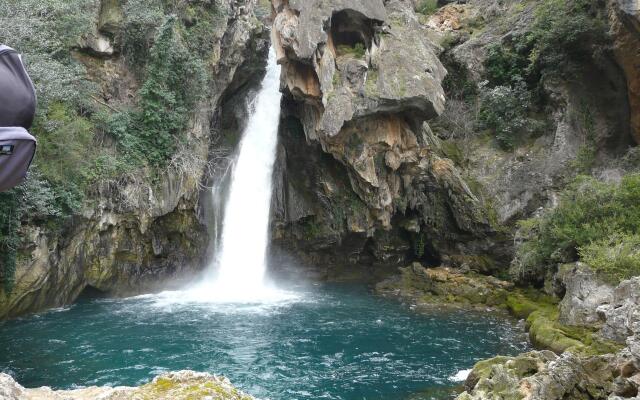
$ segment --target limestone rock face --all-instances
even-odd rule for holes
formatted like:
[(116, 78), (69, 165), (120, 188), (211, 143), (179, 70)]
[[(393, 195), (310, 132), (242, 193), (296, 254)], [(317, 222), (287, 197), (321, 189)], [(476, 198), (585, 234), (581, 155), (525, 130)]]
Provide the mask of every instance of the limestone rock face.
[(611, 30), (614, 41), (614, 53), (619, 64), (624, 71), (627, 81), (629, 104), (632, 110), (637, 110), (631, 113), (631, 130), (636, 143), (640, 143), (640, 115), (637, 111), (640, 107), (640, 1), (636, 0), (611, 0), (609, 6), (609, 18)]
[[(486, 136), (475, 127), (477, 104), (469, 100), (472, 96), (451, 92), (444, 113), (437, 120), (430, 123), (435, 133), (447, 141), (449, 146), (455, 143), (468, 173), (479, 185), (486, 196), (490, 197), (497, 222), (502, 225), (509, 225), (520, 219), (529, 217), (539, 209), (554, 206), (560, 188), (564, 186), (567, 176), (572, 174), (572, 166), (585, 142), (584, 128), (573, 118), (587, 106), (596, 131), (595, 145), (601, 158), (618, 157), (620, 149), (627, 148), (631, 139), (629, 132), (629, 103), (627, 99), (627, 82), (617, 62), (608, 54), (597, 66), (595, 62), (585, 63), (583, 72), (574, 79), (562, 79), (546, 77), (541, 81), (547, 100), (547, 108), (543, 111), (548, 118), (547, 127), (511, 151), (502, 151)], [(528, 32), (535, 18), (537, 8), (542, 2), (531, 2), (484, 0), (467, 0), (442, 7), (427, 19), (426, 25), (441, 35), (441, 43), (448, 48), (441, 58), (458, 84), (478, 89), (487, 76), (484, 65), (492, 46), (508, 46)], [(628, 59), (638, 54), (637, 50), (624, 51)], [(533, 275), (544, 276), (544, 271), (534, 271)]]
[(605, 322), (601, 330), (601, 334), (606, 338), (620, 342), (624, 342), (629, 336), (640, 334), (640, 277), (636, 277), (622, 282), (614, 289), (611, 302), (598, 307), (598, 313)]
[[(491, 230), (481, 204), (452, 162), (443, 156), (439, 142), (425, 122), (443, 112), (445, 100), (441, 83), (447, 73), (437, 56), (440, 48), (432, 42), (428, 30), (420, 24), (411, 2), (398, 0), (318, 1), (273, 1), (275, 13), (272, 35), (282, 67), (281, 87), (285, 95), (286, 124), (281, 127), (282, 148), (276, 180), (288, 186), (276, 192), (275, 224), (274, 239), (283, 246), (303, 248), (304, 257), (322, 258), (326, 264), (334, 262), (321, 255), (310, 255), (309, 247), (331, 248), (331, 254), (349, 254), (349, 263), (360, 262), (387, 264), (408, 262), (407, 250), (414, 248), (418, 258), (462, 253), (456, 244), (464, 241), (471, 254), (492, 244), (478, 244)], [(293, 153), (305, 151), (305, 157)]]
[(184, 400), (196, 398), (200, 399), (223, 400), (253, 400), (252, 396), (245, 394), (232, 386), (228, 379), (204, 373), (185, 370), (165, 374), (154, 378), (152, 382), (137, 388), (131, 387), (91, 387), (73, 390), (62, 390), (56, 391), (46, 387), (34, 389), (26, 389), (13, 380), (9, 375), (0, 373), (0, 397), (4, 400), (92, 400), (96, 399), (107, 400), (139, 400), (146, 399), (169, 400)]
[[(87, 203), (62, 234), (39, 226), (24, 225), (19, 235), (24, 239), (15, 273), (15, 284), (10, 294), (0, 288), (0, 319), (72, 303), (88, 285), (110, 295), (131, 295), (181, 285), (203, 266), (209, 240), (202, 206), (209, 191), (203, 187), (210, 171), (210, 146), (216, 140), (218, 112), (239, 88), (253, 85), (264, 71), (264, 61), (269, 42), (265, 27), (253, 14), (253, 2), (244, 0), (227, 0), (216, 3), (221, 17), (210, 39), (215, 48), (208, 67), (211, 78), (200, 103), (191, 111), (187, 129), (180, 133), (180, 141), (169, 167), (160, 173), (162, 180), (154, 180), (146, 170), (137, 170), (116, 181), (104, 182), (92, 188)], [(86, 68), (88, 77), (99, 87), (101, 98), (114, 108), (127, 108), (139, 89), (139, 83), (119, 53), (107, 58), (93, 50), (76, 55)], [(119, 25), (119, 1), (104, 0), (100, 9), (94, 10), (100, 17), (95, 30), (106, 36)]]
[(566, 292), (559, 306), (560, 312), (560, 322), (564, 324), (571, 325), (592, 326), (598, 324), (600, 317), (598, 314), (598, 307), (608, 304), (612, 301), (613, 295), (613, 287), (601, 281), (591, 269), (584, 265), (578, 264), (565, 265), (561, 268), (558, 274), (564, 285)]

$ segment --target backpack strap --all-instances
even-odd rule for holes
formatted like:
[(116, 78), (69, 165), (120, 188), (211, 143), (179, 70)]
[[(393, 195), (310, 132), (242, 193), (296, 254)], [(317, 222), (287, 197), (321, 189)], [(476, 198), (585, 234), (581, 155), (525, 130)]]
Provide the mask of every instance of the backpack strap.
[(11, 51), (15, 51), (14, 49), (8, 46), (1, 44), (0, 45), (0, 53)]

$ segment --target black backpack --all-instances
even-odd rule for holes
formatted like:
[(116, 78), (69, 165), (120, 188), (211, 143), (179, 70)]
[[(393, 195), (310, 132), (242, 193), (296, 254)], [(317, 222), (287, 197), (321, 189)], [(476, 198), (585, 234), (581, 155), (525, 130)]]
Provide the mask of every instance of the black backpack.
[(34, 155), (36, 147), (36, 139), (27, 131), (31, 126), (35, 115), (36, 105), (36, 98), (35, 89), (25, 69), (20, 56), (14, 49), (0, 44), (0, 192), (7, 190), (21, 183), (25, 177)]

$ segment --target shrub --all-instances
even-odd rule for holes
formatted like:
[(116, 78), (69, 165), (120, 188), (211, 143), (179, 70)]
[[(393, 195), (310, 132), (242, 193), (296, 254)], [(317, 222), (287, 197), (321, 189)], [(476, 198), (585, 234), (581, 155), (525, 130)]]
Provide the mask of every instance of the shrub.
[(598, 48), (607, 44), (608, 40), (607, 31), (606, 12), (601, 1), (587, 0), (544, 0), (536, 10), (535, 19), (526, 40), (534, 44), (530, 57), (533, 64), (537, 64), (539, 69), (565, 74), (570, 74), (576, 62), (580, 63), (591, 60)]
[(640, 235), (636, 234), (621, 234), (617, 233), (605, 238), (594, 241), (579, 249), (579, 253), (581, 260), (600, 273), (607, 279), (613, 283), (618, 283), (619, 281), (640, 275)]
[(515, 46), (509, 46), (498, 44), (491, 45), (487, 50), (487, 54), (484, 62), (484, 66), (487, 79), (492, 86), (507, 86), (516, 85), (524, 81), (529, 76), (530, 61), (528, 57), (528, 46), (523, 45), (522, 40), (514, 40)]
[[(485, 76), (490, 89), (486, 90), (482, 99), (480, 118), (481, 127), (493, 130), (499, 143), (505, 149), (512, 148), (517, 135), (525, 128), (531, 126), (536, 127), (535, 120), (526, 118), (532, 104), (539, 104), (543, 100), (540, 79), (545, 74), (573, 76), (579, 66), (591, 61), (597, 52), (604, 48), (608, 41), (606, 23), (602, 2), (589, 0), (541, 0), (537, 6), (534, 19), (528, 30), (521, 34), (511, 37), (503, 43), (489, 47), (484, 63)], [(583, 172), (587, 171), (596, 157), (589, 142), (581, 149), (575, 168)]]
[(207, 78), (202, 61), (191, 54), (185, 46), (178, 31), (177, 21), (176, 17), (168, 17), (163, 24), (151, 49), (146, 71), (146, 79), (140, 91), (139, 109), (132, 112), (117, 113), (103, 121), (111, 134), (117, 138), (128, 159), (135, 163), (146, 161), (157, 167), (164, 165), (173, 153), (176, 143), (176, 135), (185, 128), (192, 108), (202, 95), (202, 89), (206, 84)]
[[(595, 259), (597, 254), (596, 250), (603, 247), (603, 241), (617, 240), (616, 238), (640, 234), (640, 174), (631, 174), (624, 177), (619, 184), (602, 182), (590, 177), (580, 177), (561, 194), (557, 207), (540, 217), (520, 222), (521, 231), (526, 239), (517, 248), (516, 264), (523, 272), (558, 263), (575, 261), (579, 259), (579, 249)], [(593, 242), (595, 247), (588, 248)]]
[(528, 116), (531, 106), (531, 95), (522, 81), (512, 86), (499, 86), (489, 89), (484, 86), (481, 87), (480, 104), (478, 119), (479, 128), (491, 130), (499, 145), (504, 149), (509, 149), (513, 148), (519, 136), (524, 133), (530, 131), (534, 123)]
[(537, 85), (541, 74), (550, 74), (572, 75), (579, 64), (590, 61), (598, 51), (605, 47), (608, 41), (607, 26), (604, 8), (601, 2), (590, 0), (542, 0), (536, 9), (533, 22), (526, 32), (512, 38), (507, 42), (489, 47), (484, 64), (487, 78), (492, 85), (511, 85), (521, 80), (527, 81), (532, 89)]
[(164, 10), (161, 2), (144, 0), (129, 0), (124, 4), (123, 11), (125, 18), (122, 31), (122, 51), (130, 65), (141, 74), (145, 64), (149, 56), (149, 51), (157, 28), (162, 22), (164, 18)]

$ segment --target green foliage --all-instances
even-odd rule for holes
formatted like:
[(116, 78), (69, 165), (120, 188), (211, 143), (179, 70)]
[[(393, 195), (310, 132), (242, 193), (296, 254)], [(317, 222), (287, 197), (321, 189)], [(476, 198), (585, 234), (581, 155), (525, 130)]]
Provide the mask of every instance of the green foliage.
[(468, 99), (472, 98), (478, 94), (477, 86), (471, 77), (467, 67), (459, 62), (447, 52), (442, 58), (448, 73), (443, 82), (443, 87), (448, 99)]
[[(225, 18), (217, 7), (215, 3), (191, 4), (182, 11), (182, 20), (186, 22), (183, 30), (184, 42), (191, 54), (198, 56), (200, 59), (205, 60), (214, 52), (216, 41), (211, 39), (216, 37), (219, 26), (223, 25), (221, 20)], [(267, 0), (269, 15), (271, 6)], [(263, 6), (258, 6), (256, 11), (263, 9)]]
[(130, 65), (141, 72), (149, 56), (149, 50), (155, 35), (155, 31), (164, 18), (164, 10), (161, 2), (157, 1), (141, 0), (128, 0), (123, 7), (123, 13), (125, 17), (122, 32), (122, 51)]
[(531, 95), (524, 83), (520, 82), (512, 86), (499, 86), (489, 89), (482, 87), (480, 97), (480, 107), (478, 117), (479, 128), (491, 131), (501, 147), (506, 150), (513, 148), (519, 138), (523, 133), (531, 132), (536, 124), (528, 115), (531, 109)]
[(430, 15), (434, 13), (438, 8), (438, 0), (421, 0), (418, 5), (417, 7), (417, 11), (422, 14), (425, 15)]
[(94, 130), (90, 115), (94, 111), (91, 97), (95, 92), (95, 86), (87, 79), (84, 66), (71, 56), (70, 48), (75, 47), (84, 33), (88, 32), (95, 23), (95, 11), (99, 6), (99, 0), (50, 0), (45, 2), (33, 0), (12, 0), (0, 3), (0, 13), (3, 17), (3, 23), (0, 27), (0, 42), (7, 43), (22, 53), (27, 68), (36, 88), (38, 99), (37, 115), (31, 130), (39, 143), (29, 179), (16, 190), (21, 199), (20, 204), (27, 204), (28, 209), (18, 215), (24, 220), (40, 221), (49, 218), (58, 218), (73, 212), (81, 205), (92, 168), (92, 157), (97, 151), (93, 142)]
[(176, 17), (168, 17), (160, 29), (151, 48), (146, 70), (146, 79), (140, 91), (139, 110), (117, 113), (103, 120), (103, 125), (118, 141), (129, 162), (136, 164), (147, 162), (157, 167), (163, 165), (172, 155), (176, 145), (176, 136), (185, 128), (191, 110), (202, 94), (201, 88), (206, 85), (207, 79), (203, 62), (189, 51), (185, 45), (179, 32), (179, 25)]
[(92, 149), (94, 126), (89, 120), (76, 114), (67, 104), (57, 102), (51, 104), (46, 114), (37, 119), (34, 127), (39, 143), (35, 164), (47, 180), (53, 184), (58, 193), (64, 209), (70, 212), (78, 208), (82, 201), (84, 191), (88, 182), (87, 174), (93, 166), (93, 157), (95, 153)]
[(312, 240), (320, 236), (321, 232), (321, 228), (317, 221), (315, 217), (310, 217), (306, 219), (305, 218), (302, 225), (304, 233), (304, 238), (307, 240)]
[(415, 234), (413, 242), (414, 253), (416, 257), (421, 258), (425, 255), (426, 238), (426, 234), (424, 232), (420, 232), (420, 233)]
[(365, 57), (366, 51), (363, 43), (356, 43), (353, 47), (348, 45), (337, 45), (337, 52), (339, 56), (344, 55), (350, 55), (354, 57), (360, 59)]
[(580, 248), (579, 253), (581, 260), (600, 273), (606, 278), (614, 283), (640, 275), (640, 235), (636, 234), (620, 233), (615, 233), (610, 236), (594, 241)]
[(185, 47), (176, 31), (176, 19), (169, 16), (161, 29), (152, 48), (147, 73), (147, 78), (140, 92), (140, 106), (141, 112), (138, 116), (142, 130), (138, 133), (145, 146), (144, 151), (149, 161), (157, 165), (161, 164), (169, 158), (172, 153), (175, 143), (173, 136), (185, 127), (191, 108), (199, 98), (197, 94), (202, 92), (198, 89), (204, 87), (206, 80), (204, 68), (200, 60), (192, 56)]
[[(599, 268), (604, 270), (603, 261), (608, 257), (612, 260), (618, 257), (620, 264), (629, 267), (628, 261), (635, 245), (635, 235), (640, 234), (640, 174), (631, 174), (624, 177), (620, 184), (604, 183), (588, 177), (581, 177), (561, 194), (558, 206), (543, 216), (521, 222), (520, 227), (526, 239), (517, 250), (517, 261), (524, 270), (533, 269), (558, 263), (576, 261), (579, 257), (579, 249), (592, 260), (596, 260)], [(628, 246), (621, 246), (619, 253), (606, 253), (601, 251), (605, 243), (619, 243), (622, 238), (631, 238)], [(617, 271), (617, 275), (624, 276), (623, 272)], [(629, 274), (635, 271), (630, 269)]]
[(608, 42), (606, 15), (602, 2), (590, 0), (544, 0), (536, 10), (535, 20), (526, 40), (534, 44), (530, 57), (532, 63), (537, 65), (542, 70), (551, 70), (557, 73), (570, 73), (576, 62), (590, 61), (598, 47), (604, 45)]
[(60, 216), (61, 212), (56, 194), (47, 181), (43, 179), (37, 168), (32, 168), (25, 182), (10, 191), (0, 193), (0, 279), (6, 291), (10, 292), (13, 286), (17, 252), (20, 242), (19, 229), (22, 221), (38, 222)]
[(525, 80), (533, 90), (538, 84), (541, 74), (550, 74), (571, 75), (581, 63), (589, 62), (608, 42), (605, 12), (601, 2), (589, 0), (542, 0), (536, 9), (534, 21), (525, 33), (512, 37), (506, 42), (489, 47), (484, 64), (487, 78), (492, 85), (512, 85)]
[[(595, 58), (597, 53), (603, 49), (608, 41), (603, 8), (601, 2), (586, 0), (542, 0), (536, 8), (534, 20), (526, 32), (511, 37), (503, 43), (488, 47), (484, 65), (487, 84), (483, 91), (479, 118), (480, 128), (492, 130), (498, 142), (505, 150), (514, 147), (517, 136), (528, 130), (538, 130), (542, 125), (529, 117), (533, 110), (532, 106), (542, 101), (540, 80), (542, 76), (549, 74), (567, 76), (575, 74), (579, 66), (591, 61)], [(578, 155), (576, 170), (587, 171), (595, 158), (595, 147), (588, 141)]]
[[(0, 26), (0, 42), (7, 43), (22, 53), (28, 70), (36, 87), (38, 98), (38, 110), (32, 131), (40, 143), (28, 180), (14, 191), (19, 198), (20, 209), (11, 215), (22, 221), (60, 228), (67, 217), (76, 213), (84, 203), (89, 187), (100, 180), (119, 177), (123, 172), (149, 164), (155, 167), (162, 167), (172, 154), (180, 131), (184, 129), (192, 109), (200, 97), (207, 80), (203, 60), (211, 57), (216, 29), (219, 14), (215, 4), (208, 1), (179, 2), (160, 0), (129, 0), (123, 3), (124, 19), (121, 31), (115, 37), (130, 65), (134, 65), (142, 83), (136, 105), (130, 110), (115, 112), (101, 108), (94, 100), (98, 95), (97, 87), (88, 79), (85, 67), (72, 53), (84, 35), (95, 27), (95, 14), (100, 5), (100, 0), (10, 0), (0, 3), (0, 14), (4, 23)], [(17, 225), (4, 217), (0, 243), (15, 245), (12, 239)], [(6, 195), (0, 202), (3, 211), (11, 209)], [(165, 18), (166, 14), (174, 12), (180, 17)], [(116, 147), (105, 135), (115, 137)], [(12, 253), (3, 252), (7, 258)]]
[(93, 85), (84, 79), (84, 67), (70, 56), (69, 48), (76, 45), (84, 33), (90, 30), (91, 25), (95, 23), (94, 19), (95, 11), (99, 5), (99, 0), (10, 0), (0, 2), (0, 14), (2, 21), (0, 28), (0, 42), (15, 48), (22, 54), (37, 91), (39, 108), (46, 110), (51, 102), (64, 101), (79, 107), (85, 106), (87, 94), (93, 90)]
[(595, 123), (592, 112), (586, 103), (585, 103), (580, 106), (578, 111), (572, 116), (573, 124), (582, 131), (584, 138), (584, 142), (579, 149), (575, 159), (572, 162), (571, 166), (579, 173), (586, 174), (590, 172), (594, 165), (596, 160), (597, 151), (596, 132)]
[(527, 50), (528, 46), (519, 41), (515, 41), (515, 46), (506, 46), (499, 44), (495, 44), (488, 47), (487, 54), (484, 64), (486, 76), (490, 84), (494, 86), (508, 86), (517, 85), (524, 81), (529, 74), (530, 62)]
[(18, 206), (18, 194), (16, 189), (6, 192), (0, 193), (0, 275), (6, 291), (10, 291), (14, 282), (17, 249), (20, 241), (18, 234), (18, 230), (20, 223), (20, 210)]

